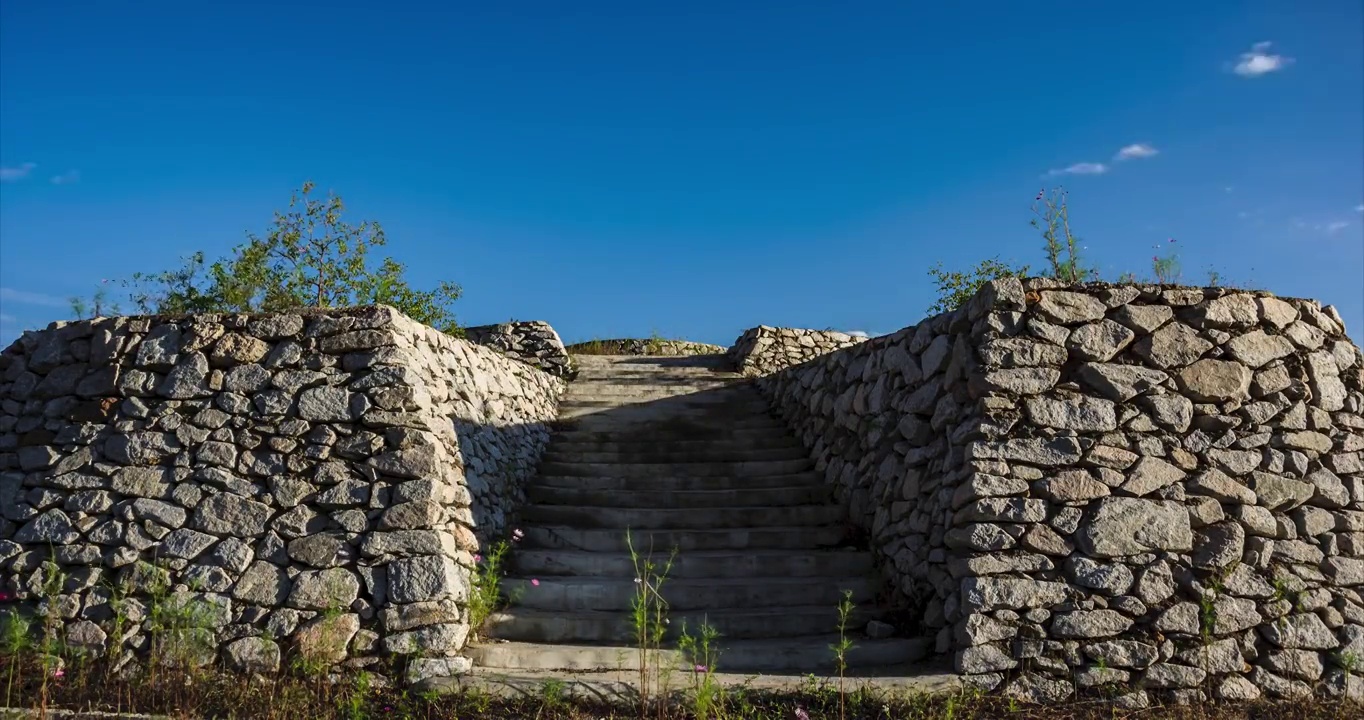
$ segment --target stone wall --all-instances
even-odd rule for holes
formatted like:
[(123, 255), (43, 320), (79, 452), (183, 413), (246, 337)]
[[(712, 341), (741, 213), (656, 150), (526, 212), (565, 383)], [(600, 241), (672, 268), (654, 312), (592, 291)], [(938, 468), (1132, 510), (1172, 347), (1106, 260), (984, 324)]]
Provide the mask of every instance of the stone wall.
[(524, 361), (558, 377), (573, 379), (577, 373), (576, 367), (558, 334), (549, 323), (541, 321), (519, 321), (506, 323), (465, 328), (465, 336), (472, 342), (492, 348), (507, 356)]
[(578, 343), (568, 347), (569, 353), (586, 353), (602, 355), (621, 355), (666, 356), (673, 357), (718, 354), (726, 353), (727, 348), (721, 346), (682, 340), (651, 339), (626, 339), (594, 340), (582, 343)]
[(837, 350), (865, 342), (866, 338), (858, 337), (835, 331), (826, 331), (759, 326), (745, 331), (728, 351), (731, 360), (739, 372), (748, 376), (761, 376), (796, 365)]
[(1117, 692), (1119, 705), (1215, 698), (1302, 697), (1318, 692), (1364, 696), (1359, 670), (1364, 643), (1364, 356), (1346, 337), (1338, 315), (1314, 302), (1220, 289), (1094, 286), (1061, 288), (1048, 280), (993, 282), (963, 308), (896, 333), (767, 376), (758, 383), (810, 447), (859, 524), (868, 529), (902, 600), (923, 602), (928, 629), (974, 683), (1036, 701)]
[[(68, 641), (106, 651), (122, 665), (150, 651), (193, 649), (203, 663), (217, 657), (233, 668), (270, 672), (294, 655), (325, 663), (371, 666), (387, 655), (406, 658), (408, 681), (453, 674), (469, 667), (458, 655), (469, 632), (467, 604), (472, 559), (482, 542), (499, 535), (523, 498), (523, 482), (534, 472), (564, 381), (490, 350), (427, 328), (384, 306), (306, 315), (112, 318), (64, 324), (26, 334), (0, 356), (0, 589), (28, 610), (42, 598), (53, 564), (67, 576), (55, 599)], [(193, 603), (207, 624), (153, 637), (149, 619), (153, 605), (182, 608)], [(113, 638), (112, 587), (132, 593), (121, 611), (137, 630)]]

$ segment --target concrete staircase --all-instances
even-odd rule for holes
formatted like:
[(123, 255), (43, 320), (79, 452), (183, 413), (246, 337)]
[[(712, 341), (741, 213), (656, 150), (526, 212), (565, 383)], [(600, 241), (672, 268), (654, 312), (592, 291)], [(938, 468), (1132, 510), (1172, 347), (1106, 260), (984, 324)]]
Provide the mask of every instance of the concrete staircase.
[(670, 637), (684, 625), (695, 635), (704, 620), (721, 634), (719, 667), (726, 672), (797, 673), (828, 671), (834, 661), (828, 645), (837, 641), (837, 604), (847, 589), (858, 607), (848, 630), (857, 647), (848, 655), (849, 672), (913, 661), (923, 656), (923, 644), (901, 638), (871, 640), (860, 631), (877, 613), (871, 604), (877, 590), (870, 553), (849, 547), (843, 514), (796, 438), (770, 413), (766, 401), (750, 382), (729, 371), (723, 355), (677, 358), (628, 356), (580, 356), (581, 371), (562, 404), (559, 424), (530, 489), (521, 527), (526, 535), (513, 552), (505, 587), (516, 601), (488, 622), (488, 641), (470, 649), (474, 661), (484, 668), (514, 670), (627, 670), (639, 667), (630, 612), (637, 572), (627, 545), (627, 529), (636, 552), (664, 564), (675, 546), (678, 552), (662, 591), (669, 604)]

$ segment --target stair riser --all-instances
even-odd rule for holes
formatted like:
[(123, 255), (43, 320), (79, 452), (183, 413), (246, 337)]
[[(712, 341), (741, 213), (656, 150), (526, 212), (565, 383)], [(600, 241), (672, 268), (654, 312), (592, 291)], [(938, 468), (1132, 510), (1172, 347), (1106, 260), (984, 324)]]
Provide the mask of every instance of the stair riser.
[(650, 491), (590, 490), (550, 487), (536, 484), (527, 490), (531, 504), (605, 507), (612, 508), (656, 508), (664, 506), (682, 508), (714, 508), (762, 506), (779, 507), (830, 502), (833, 492), (827, 487), (815, 486), (755, 489), (699, 491), (684, 491), (656, 488)]
[[(589, 477), (540, 475), (534, 479), (532, 487), (555, 488), (589, 491), (627, 491), (645, 493), (660, 493), (702, 491), (725, 491), (733, 489), (738, 484), (730, 477), (677, 477), (664, 475), (629, 477)], [(763, 489), (799, 486), (826, 487), (823, 477), (817, 471), (760, 477), (745, 478), (741, 484), (745, 489)]]
[[(468, 653), (477, 666), (513, 670), (639, 670), (639, 653), (627, 647), (558, 647), (548, 652), (540, 645), (491, 644), (469, 648)], [(799, 674), (832, 670), (837, 666), (827, 643), (816, 642), (802, 643), (777, 651), (765, 647), (759, 648), (730, 647), (721, 641), (719, 666), (722, 672)], [(860, 669), (890, 666), (919, 661), (928, 656), (932, 646), (921, 638), (859, 643), (845, 655), (847, 665), (854, 673)], [(665, 651), (650, 656), (649, 667), (684, 668), (689, 659), (676, 651)]]
[[(493, 617), (488, 624), (488, 637), (521, 642), (560, 643), (606, 643), (628, 645), (636, 641), (635, 629), (628, 616), (587, 617), (539, 615), (524, 617), (514, 611)], [(837, 630), (838, 616), (836, 608), (825, 610), (809, 610), (746, 616), (732, 618), (701, 613), (670, 613), (664, 644), (671, 645), (680, 637), (683, 628), (694, 637), (698, 635), (703, 622), (718, 631), (722, 640), (745, 639), (764, 639), (829, 633)], [(849, 636), (858, 636), (869, 618), (866, 614), (854, 611), (847, 628)]]
[[(800, 577), (815, 577), (830, 578), (871, 573), (874, 567), (870, 553), (860, 552), (825, 551), (796, 554), (767, 554), (736, 553), (731, 556), (717, 557), (678, 554), (668, 577), (680, 580), (767, 577), (793, 578)], [(538, 578), (564, 576), (631, 579), (638, 574), (633, 561), (627, 554), (581, 553), (522, 549), (511, 555), (510, 570), (513, 575)]]
[[(675, 547), (682, 553), (691, 551), (765, 549), (782, 550), (809, 550), (838, 547), (845, 539), (846, 530), (840, 527), (798, 529), (761, 529), (714, 531), (641, 531), (633, 533), (635, 547), (642, 553), (653, 547), (655, 556), (664, 557)], [(615, 530), (584, 530), (565, 528), (530, 527), (525, 529), (524, 547), (550, 549), (569, 549), (596, 552), (628, 552), (625, 533)]]
[(803, 460), (807, 458), (807, 453), (801, 448), (758, 449), (718, 448), (683, 450), (669, 450), (665, 448), (599, 452), (564, 449), (552, 444), (542, 458), (543, 462), (659, 464), (657, 463), (706, 463), (761, 462)]
[(708, 529), (770, 527), (801, 527), (827, 525), (842, 522), (844, 518), (840, 507), (825, 505), (808, 505), (776, 508), (758, 507), (737, 508), (655, 509), (535, 505), (525, 509), (523, 516), (526, 522), (581, 528), (617, 529)]
[(548, 453), (619, 453), (626, 454), (653, 451), (678, 454), (704, 452), (783, 451), (809, 454), (795, 439), (788, 437), (756, 438), (750, 441), (641, 439), (631, 442), (600, 440), (568, 439), (559, 434), (552, 438)]
[(813, 463), (808, 458), (795, 460), (735, 463), (633, 463), (585, 463), (543, 462), (540, 467), (541, 474), (574, 477), (645, 477), (652, 476), (744, 478), (797, 473), (810, 470)]
[(586, 443), (607, 443), (624, 446), (646, 446), (678, 444), (683, 443), (700, 445), (714, 441), (749, 446), (772, 443), (792, 443), (796, 441), (785, 426), (775, 423), (771, 427), (743, 429), (716, 427), (716, 437), (712, 439), (696, 439), (687, 431), (673, 431), (663, 427), (627, 428), (594, 431), (589, 430), (564, 429), (553, 432), (552, 442), (569, 444)]
[[(720, 610), (740, 607), (747, 608), (798, 605), (835, 607), (840, 601), (844, 589), (853, 590), (852, 602), (859, 603), (870, 600), (873, 594), (870, 581), (864, 578), (812, 579), (808, 584), (792, 587), (789, 583), (777, 584), (708, 585), (704, 584), (680, 585), (675, 582), (664, 584), (663, 594), (671, 610)], [(635, 585), (631, 583), (541, 579), (538, 586), (523, 578), (505, 578), (502, 582), (508, 597), (512, 598), (511, 611), (518, 607), (560, 611), (604, 611), (629, 613), (635, 597)]]
[(755, 430), (788, 436), (789, 430), (774, 418), (760, 418), (726, 419), (722, 417), (689, 416), (661, 418), (655, 415), (643, 414), (630, 415), (622, 411), (613, 413), (592, 413), (570, 417), (559, 417), (553, 426), (555, 430), (621, 433), (640, 438), (654, 437), (685, 440), (722, 439), (732, 437), (735, 430)]

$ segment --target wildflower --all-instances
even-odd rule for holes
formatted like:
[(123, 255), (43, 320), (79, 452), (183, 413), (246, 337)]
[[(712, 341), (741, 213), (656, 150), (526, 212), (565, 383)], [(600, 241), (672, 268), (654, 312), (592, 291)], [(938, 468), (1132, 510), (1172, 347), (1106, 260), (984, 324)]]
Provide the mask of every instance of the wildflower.
[(0, 601), (6, 601), (10, 599), (10, 597), (7, 593), (1, 592), (0, 593)]
[(697, 664), (695, 667), (695, 672), (699, 673), (703, 673), (707, 672), (706, 666)]
[(473, 562), (477, 563), (481, 562), (481, 555), (477, 554), (476, 554), (474, 555), (473, 556)]
[(797, 705), (794, 710), (794, 716), (796, 720), (811, 720), (808, 714), (803, 707)]
[(540, 582), (538, 579), (532, 579), (530, 583), (534, 586), (539, 586)]
[(640, 584), (642, 583), (642, 579), (638, 577), (634, 578), (634, 584)]
[(53, 676), (57, 678), (63, 677), (65, 673), (63, 669), (58, 669), (54, 671)]
[(513, 542), (518, 542), (524, 537), (524, 533), (519, 529), (514, 529), (512, 536), (513, 536)]

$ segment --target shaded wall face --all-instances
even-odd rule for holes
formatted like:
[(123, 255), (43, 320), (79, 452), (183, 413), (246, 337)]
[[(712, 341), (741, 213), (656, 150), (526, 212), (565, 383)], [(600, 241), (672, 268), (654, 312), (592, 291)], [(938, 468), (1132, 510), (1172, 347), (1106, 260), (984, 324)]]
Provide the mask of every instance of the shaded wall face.
[(572, 379), (577, 375), (576, 365), (557, 332), (548, 323), (541, 321), (517, 321), (506, 323), (464, 328), (464, 334), (469, 341), (495, 350), (508, 357), (525, 362), (557, 377)]
[(911, 609), (916, 626), (900, 630), (948, 639), (949, 613), (955, 612), (957, 589), (949, 549), (958, 540), (950, 531), (955, 490), (971, 469), (965, 463), (966, 444), (981, 432), (981, 410), (967, 382), (974, 364), (970, 322), (953, 323), (953, 316), (940, 316), (890, 335), (863, 342), (840, 333), (761, 328), (745, 333), (733, 352), (739, 365), (760, 376), (759, 386), (807, 447), (849, 511), (850, 522), (868, 536), (897, 606)]
[(543, 446), (563, 383), (538, 370), (416, 324), (387, 307), (309, 315), (120, 318), (72, 324), (24, 336), (0, 356), (0, 580), (12, 601), (35, 603), (55, 570), (67, 576), (57, 599), (68, 637), (114, 654), (157, 648), (145, 625), (129, 639), (109, 638), (114, 587), (133, 598), (137, 623), (155, 603), (197, 604), (209, 622), (190, 637), (199, 654), (244, 669), (269, 670), (296, 651), (330, 662), (394, 654), (416, 658), (409, 667), (414, 678), (456, 671), (461, 663), (452, 657), (467, 638), (469, 575), (479, 538), (498, 534)]
[(1045, 281), (993, 283), (962, 309), (883, 338), (774, 373), (761, 381), (776, 407), (802, 436), (849, 504), (852, 520), (868, 529), (891, 582), (908, 595), (926, 590), (941, 601), (925, 615), (941, 625), (938, 645), (974, 683), (1035, 700), (1056, 701), (1118, 683), (1135, 691), (1129, 701), (1301, 696), (1317, 690), (1363, 695), (1359, 672), (1345, 672), (1364, 650), (1364, 362), (1333, 312), (1312, 302), (1221, 290), (1114, 287), (1061, 288)]

